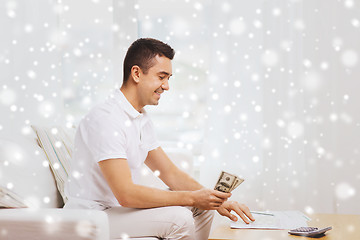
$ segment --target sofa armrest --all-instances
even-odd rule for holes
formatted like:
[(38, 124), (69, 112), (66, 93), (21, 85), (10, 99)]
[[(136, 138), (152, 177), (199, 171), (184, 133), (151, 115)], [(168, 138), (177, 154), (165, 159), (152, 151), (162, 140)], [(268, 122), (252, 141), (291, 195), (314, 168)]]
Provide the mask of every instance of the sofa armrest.
[(85, 240), (83, 239), (102, 240), (109, 239), (109, 229), (108, 218), (105, 212), (96, 210), (60, 209), (0, 209), (0, 238), (11, 239), (35, 239), (43, 240), (47, 239), (52, 240), (58, 239)]

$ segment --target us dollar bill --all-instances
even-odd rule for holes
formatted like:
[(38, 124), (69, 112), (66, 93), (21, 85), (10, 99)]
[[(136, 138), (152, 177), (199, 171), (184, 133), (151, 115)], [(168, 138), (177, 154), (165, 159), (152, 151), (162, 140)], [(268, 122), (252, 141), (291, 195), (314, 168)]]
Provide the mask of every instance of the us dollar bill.
[(245, 180), (240, 178), (235, 175), (222, 171), (216, 184), (214, 188), (216, 190), (227, 193), (230, 192), (240, 185), (240, 184)]

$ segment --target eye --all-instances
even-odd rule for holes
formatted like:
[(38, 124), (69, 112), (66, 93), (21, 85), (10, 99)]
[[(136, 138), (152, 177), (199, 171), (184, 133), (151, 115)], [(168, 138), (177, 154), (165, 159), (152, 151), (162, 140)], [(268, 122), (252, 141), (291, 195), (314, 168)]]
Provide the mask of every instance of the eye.
[(160, 76), (158, 77), (162, 80), (165, 79), (165, 76)]

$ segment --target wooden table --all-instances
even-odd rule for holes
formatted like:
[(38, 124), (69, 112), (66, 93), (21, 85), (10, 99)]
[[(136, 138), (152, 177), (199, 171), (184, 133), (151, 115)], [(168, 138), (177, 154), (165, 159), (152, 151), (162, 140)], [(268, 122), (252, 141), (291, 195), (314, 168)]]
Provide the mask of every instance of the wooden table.
[[(321, 228), (331, 226), (333, 229), (327, 232), (325, 236), (316, 239), (329, 240), (360, 240), (360, 215), (351, 215), (329, 214), (315, 214), (311, 215), (308, 215), (312, 220), (308, 222), (308, 226)], [(213, 240), (228, 239), (267, 240), (290, 239), (314, 239), (316, 238), (310, 238), (295, 236), (288, 234), (288, 230), (271, 230), (249, 229), (230, 229), (229, 222), (226, 218), (219, 216), (217, 213), (213, 224), (209, 239)]]

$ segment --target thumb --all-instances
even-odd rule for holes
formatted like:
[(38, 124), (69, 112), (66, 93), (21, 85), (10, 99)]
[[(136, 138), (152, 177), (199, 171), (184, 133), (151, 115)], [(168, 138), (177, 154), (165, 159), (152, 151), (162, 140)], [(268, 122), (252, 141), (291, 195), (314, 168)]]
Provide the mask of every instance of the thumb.
[(219, 212), (222, 216), (226, 216), (227, 217), (231, 220), (233, 221), (237, 221), (239, 219), (234, 215), (230, 213), (231, 212), (227, 210), (227, 209), (223, 209), (226, 211), (221, 211), (221, 213)]

